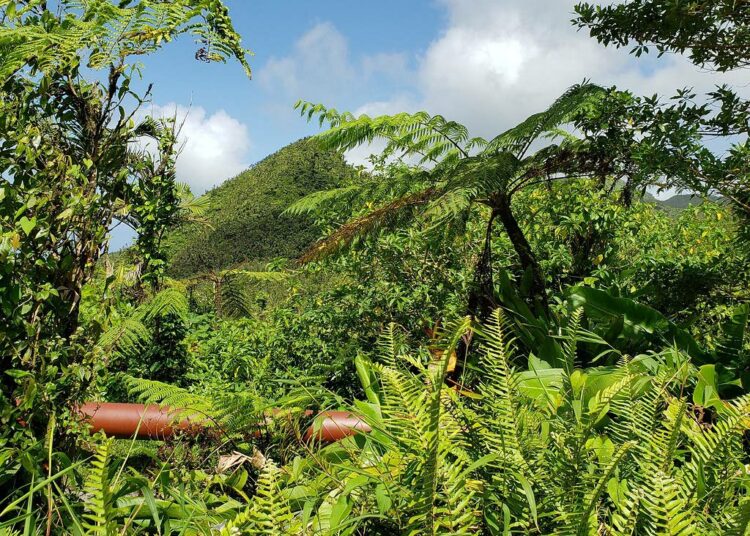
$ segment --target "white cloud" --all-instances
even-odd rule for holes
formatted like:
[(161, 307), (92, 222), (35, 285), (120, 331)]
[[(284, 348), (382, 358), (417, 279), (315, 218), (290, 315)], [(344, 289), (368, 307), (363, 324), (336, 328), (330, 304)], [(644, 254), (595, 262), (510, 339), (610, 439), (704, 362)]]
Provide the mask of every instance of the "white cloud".
[[(570, 86), (586, 79), (605, 86), (614, 85), (641, 95), (660, 94), (667, 98), (683, 87), (693, 87), (700, 94), (710, 91), (716, 84), (729, 83), (750, 96), (744, 71), (722, 74), (702, 71), (680, 56), (668, 55), (658, 59), (653, 55), (635, 58), (625, 49), (606, 48), (571, 24), (575, 0), (437, 0), (447, 13), (445, 26), (420, 56), (391, 51), (354, 58), (343, 34), (330, 22), (319, 23), (301, 36), (287, 56), (270, 59), (257, 73), (257, 80), (268, 96), (265, 108), (277, 122), (299, 123), (300, 119), (290, 108), (298, 98), (371, 115), (423, 109), (466, 124), (472, 134), (491, 138), (531, 114), (544, 109)], [(368, 155), (379, 147), (375, 145), (348, 152), (347, 159), (358, 164), (365, 164)]]
[(256, 78), (258, 82), (267, 92), (275, 97), (284, 99), (287, 107), (297, 99), (315, 100), (328, 99), (333, 95), (340, 94), (355, 77), (355, 72), (350, 62), (348, 46), (344, 37), (331, 23), (319, 23), (297, 40), (291, 55), (280, 58), (271, 58), (263, 67), (258, 70)]
[(157, 118), (162, 117), (170, 118), (175, 117), (178, 126), (182, 125), (179, 134), (179, 143), (181, 150), (176, 163), (178, 181), (189, 183), (194, 194), (199, 194), (231, 177), (236, 175), (248, 167), (247, 154), (251, 144), (246, 125), (245, 125), (222, 110), (210, 114), (203, 108), (199, 106), (188, 107), (173, 103), (162, 105), (152, 105), (143, 112)]
[(744, 72), (721, 74), (702, 71), (680, 56), (634, 58), (624, 49), (607, 48), (599, 44), (583, 30), (579, 32), (570, 22), (573, 15), (574, 0), (440, 0), (448, 13), (448, 25), (430, 45), (419, 63), (416, 93), (421, 96), (420, 107), (466, 124), (475, 135), (493, 136), (533, 113), (544, 109), (567, 88), (586, 79), (602, 85), (613, 85), (645, 95), (657, 93), (669, 97), (682, 87), (693, 87), (700, 93), (711, 90), (716, 84), (729, 83), (749, 94)]
[(389, 85), (408, 86), (415, 82), (415, 72), (409, 66), (410, 56), (400, 52), (382, 52), (353, 58), (346, 38), (330, 21), (317, 24), (299, 38), (288, 55), (272, 58), (263, 66), (256, 70), (256, 80), (270, 98), (265, 104), (266, 111), (273, 113), (278, 119), (300, 121), (296, 114), (290, 113), (291, 105), (299, 99), (332, 106), (343, 107), (353, 102), (357, 105), (366, 102)]

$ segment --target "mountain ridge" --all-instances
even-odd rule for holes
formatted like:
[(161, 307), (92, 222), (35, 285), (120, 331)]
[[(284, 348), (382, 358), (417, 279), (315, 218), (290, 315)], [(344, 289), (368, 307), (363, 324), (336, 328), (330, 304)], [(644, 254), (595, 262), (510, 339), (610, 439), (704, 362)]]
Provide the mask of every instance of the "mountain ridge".
[(312, 192), (337, 187), (356, 171), (345, 160), (340, 152), (323, 149), (315, 138), (303, 138), (282, 148), (253, 165), (246, 170), (205, 193), (209, 200), (209, 205), (204, 216), (209, 225), (194, 223), (184, 225), (169, 234), (166, 240), (166, 247), (170, 265), (170, 276), (184, 277), (241, 263), (296, 257), (320, 236), (320, 230), (310, 217), (288, 216), (281, 214), (289, 205)]

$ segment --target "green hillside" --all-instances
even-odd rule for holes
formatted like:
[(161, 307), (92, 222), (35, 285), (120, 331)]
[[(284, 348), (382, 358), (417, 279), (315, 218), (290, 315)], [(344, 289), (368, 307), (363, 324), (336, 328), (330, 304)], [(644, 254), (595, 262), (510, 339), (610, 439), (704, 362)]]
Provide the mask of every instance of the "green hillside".
[[(669, 198), (658, 202), (663, 206), (675, 209), (684, 209), (689, 207), (704, 204), (705, 199), (699, 195), (691, 194), (676, 194)], [(711, 201), (720, 201), (722, 197), (716, 196), (710, 196)]]
[(308, 138), (297, 141), (267, 157), (244, 172), (205, 194), (211, 201), (205, 216), (210, 225), (194, 224), (184, 225), (167, 239), (171, 276), (182, 277), (212, 269), (217, 269), (241, 262), (263, 260), (281, 257), (295, 257), (319, 236), (320, 232), (310, 219), (285, 216), (281, 214), (292, 202), (314, 191), (337, 186), (352, 170), (339, 152), (322, 150), (316, 141)]

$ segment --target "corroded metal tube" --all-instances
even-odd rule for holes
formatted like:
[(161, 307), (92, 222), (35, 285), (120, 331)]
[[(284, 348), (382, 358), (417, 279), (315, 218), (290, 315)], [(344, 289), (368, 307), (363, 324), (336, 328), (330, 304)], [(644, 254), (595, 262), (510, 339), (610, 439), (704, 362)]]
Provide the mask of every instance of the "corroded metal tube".
[(119, 438), (158, 439), (164, 439), (172, 436), (177, 432), (196, 432), (205, 428), (206, 419), (194, 416), (190, 417), (181, 416), (173, 410), (164, 406), (127, 403), (89, 402), (79, 407), (79, 412), (90, 425), (93, 432), (103, 431), (107, 436)]
[[(93, 432), (103, 431), (105, 435), (118, 438), (165, 439), (172, 437), (176, 433), (198, 433), (207, 429), (208, 419), (199, 415), (184, 416), (185, 411), (175, 410), (165, 406), (124, 403), (90, 402), (80, 406), (78, 410)], [(372, 429), (360, 418), (350, 412), (342, 411), (324, 411), (319, 414), (304, 435), (305, 442), (312, 440), (328, 443), (334, 442), (361, 432), (368, 432)]]
[(326, 443), (331, 443), (353, 435), (359, 432), (371, 432), (371, 427), (365, 423), (362, 419), (349, 412), (343, 411), (324, 411), (317, 416), (314, 423), (308, 428), (304, 436), (305, 441), (313, 440)]

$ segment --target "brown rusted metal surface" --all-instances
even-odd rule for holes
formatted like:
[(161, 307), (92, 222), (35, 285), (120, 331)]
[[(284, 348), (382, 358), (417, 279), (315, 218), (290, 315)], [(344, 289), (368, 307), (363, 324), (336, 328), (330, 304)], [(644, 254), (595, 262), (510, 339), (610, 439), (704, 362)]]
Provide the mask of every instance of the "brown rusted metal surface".
[[(184, 411), (170, 409), (164, 406), (124, 403), (90, 402), (79, 407), (78, 411), (89, 424), (93, 433), (103, 431), (107, 436), (119, 438), (158, 439), (167, 439), (178, 433), (198, 433), (206, 430), (208, 420), (199, 416), (184, 417)], [(342, 411), (326, 411), (320, 413), (304, 435), (305, 442), (312, 440), (328, 443), (337, 441), (360, 432), (368, 432), (372, 429), (360, 418), (350, 412)], [(305, 415), (309, 416), (313, 413), (306, 410)]]
[(328, 443), (335, 442), (361, 432), (370, 432), (371, 428), (360, 418), (350, 412), (342, 411), (324, 411), (317, 416), (314, 423), (308, 428), (304, 436), (305, 441), (313, 440)]
[(197, 432), (205, 427), (205, 420), (198, 417), (186, 417), (181, 415), (168, 407), (151, 405), (124, 403), (91, 402), (80, 405), (79, 412), (90, 425), (93, 432), (103, 431), (107, 436), (119, 438), (158, 439), (164, 439), (172, 436), (177, 432)]

